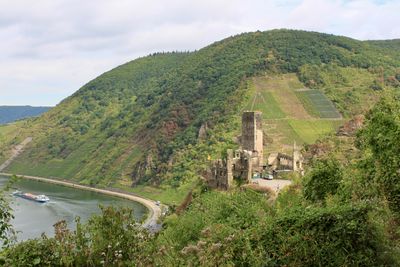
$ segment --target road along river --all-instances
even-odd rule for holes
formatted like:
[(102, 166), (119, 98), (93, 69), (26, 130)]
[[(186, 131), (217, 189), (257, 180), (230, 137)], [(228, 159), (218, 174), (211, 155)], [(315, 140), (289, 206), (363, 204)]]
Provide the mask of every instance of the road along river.
[[(148, 208), (144, 205), (129, 198), (130, 195), (124, 198), (120, 198), (125, 194), (114, 192), (110, 195), (106, 194), (99, 189), (91, 191), (74, 185), (69, 187), (60, 185), (54, 183), (42, 182), (32, 179), (21, 179), (13, 185), (13, 188), (26, 192), (37, 194), (44, 194), (51, 198), (49, 202), (43, 204), (16, 197), (9, 197), (15, 218), (12, 222), (15, 230), (19, 231), (18, 236), (18, 240), (24, 240), (39, 237), (43, 232), (52, 237), (54, 231), (53, 226), (57, 221), (64, 220), (68, 223), (73, 230), (75, 225), (74, 220), (76, 216), (81, 217), (81, 221), (85, 222), (91, 215), (100, 213), (99, 205), (110, 206), (128, 207), (133, 209), (134, 215), (137, 220), (140, 220), (149, 213)], [(145, 221), (146, 226), (150, 225), (158, 214), (154, 214), (154, 211), (150, 210), (150, 218)], [(0, 186), (4, 185), (8, 180), (8, 176), (0, 175)]]

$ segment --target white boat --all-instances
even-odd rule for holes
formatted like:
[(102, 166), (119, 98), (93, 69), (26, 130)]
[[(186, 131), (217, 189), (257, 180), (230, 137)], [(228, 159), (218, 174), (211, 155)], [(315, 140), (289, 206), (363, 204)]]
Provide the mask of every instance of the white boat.
[(50, 200), (47, 196), (42, 194), (40, 195), (36, 195), (29, 193), (25, 193), (21, 191), (16, 191), (11, 194), (14, 196), (15, 196), (30, 200), (31, 200), (42, 203), (48, 202)]

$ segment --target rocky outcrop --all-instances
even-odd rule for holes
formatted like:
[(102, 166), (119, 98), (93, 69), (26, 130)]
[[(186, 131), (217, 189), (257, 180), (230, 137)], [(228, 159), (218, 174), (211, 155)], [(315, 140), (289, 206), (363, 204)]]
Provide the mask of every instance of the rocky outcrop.
[(206, 121), (205, 123), (202, 124), (199, 130), (198, 135), (198, 139), (201, 140), (205, 140), (207, 136), (208, 125)]
[(357, 131), (358, 130), (363, 126), (364, 120), (365, 119), (363, 115), (358, 115), (356, 116), (347, 122), (342, 126), (341, 126), (337, 132), (337, 136), (354, 136)]
[(144, 159), (138, 162), (137, 162), (131, 175), (132, 179), (132, 186), (134, 186), (141, 182), (148, 174), (155, 172), (155, 165), (153, 161), (153, 156), (150, 152), (146, 157), (144, 161)]

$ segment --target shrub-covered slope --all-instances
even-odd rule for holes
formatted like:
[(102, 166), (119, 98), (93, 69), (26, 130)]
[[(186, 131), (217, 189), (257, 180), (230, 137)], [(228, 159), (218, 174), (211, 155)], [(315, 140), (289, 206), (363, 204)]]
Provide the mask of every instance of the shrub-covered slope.
[[(169, 53), (155, 54), (129, 62), (102, 75), (90, 82), (49, 112), (38, 118), (25, 123), (14, 143), (26, 136), (33, 136), (34, 140), (17, 161), (9, 167), (8, 172), (75, 179), (88, 184), (112, 185), (116, 182), (128, 185), (134, 183), (167, 184), (177, 187), (193, 179), (198, 169), (206, 166), (208, 155), (212, 157), (229, 146), (235, 147), (232, 138), (235, 134), (235, 129), (239, 127), (238, 116), (250, 98), (248, 82), (251, 77), (283, 73), (295, 73), (304, 85), (324, 92), (346, 117), (362, 111), (364, 101), (374, 102), (383, 87), (396, 88), (400, 83), (400, 55), (397, 51), (344, 37), (310, 32), (287, 30), (247, 33), (225, 39), (197, 51), (188, 53)], [(200, 127), (206, 130), (207, 136), (197, 139)], [(11, 142), (1, 145), (6, 147)]]
[(93, 216), (86, 224), (77, 219), (75, 231), (68, 230), (65, 220), (55, 224), (55, 237), (43, 237), (14, 244), (0, 252), (0, 265), (11, 266), (223, 266), (400, 266), (400, 177), (398, 173), (400, 166), (400, 142), (398, 137), (400, 133), (400, 93), (385, 92), (384, 97), (366, 114), (363, 127), (344, 136), (331, 135), (319, 141), (319, 145), (324, 145), (325, 149), (311, 158), (305, 177), (293, 177), (293, 183), (281, 190), (277, 196), (270, 190), (254, 191), (255, 187), (234, 188), (226, 193), (200, 186), (191, 192), (180, 207), (163, 219), (163, 228), (156, 234), (150, 234), (134, 221), (132, 210), (126, 209), (115, 210), (111, 207), (102, 208), (102, 215)]

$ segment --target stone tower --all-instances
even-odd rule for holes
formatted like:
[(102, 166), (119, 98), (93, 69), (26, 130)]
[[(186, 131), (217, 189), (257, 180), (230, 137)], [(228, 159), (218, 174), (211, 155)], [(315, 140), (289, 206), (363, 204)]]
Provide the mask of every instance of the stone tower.
[(259, 160), (259, 166), (262, 166), (263, 162), (263, 141), (262, 118), (262, 113), (257, 111), (244, 111), (242, 115), (242, 137), (241, 141), (242, 145), (242, 149), (245, 150), (257, 153)]

